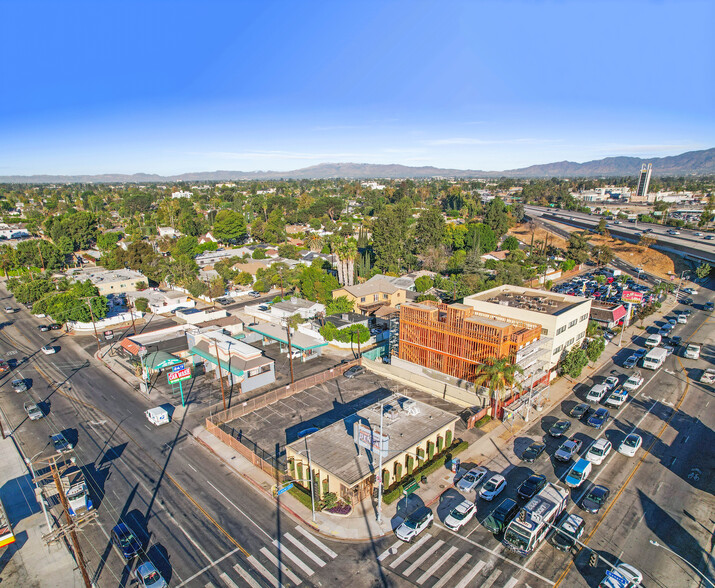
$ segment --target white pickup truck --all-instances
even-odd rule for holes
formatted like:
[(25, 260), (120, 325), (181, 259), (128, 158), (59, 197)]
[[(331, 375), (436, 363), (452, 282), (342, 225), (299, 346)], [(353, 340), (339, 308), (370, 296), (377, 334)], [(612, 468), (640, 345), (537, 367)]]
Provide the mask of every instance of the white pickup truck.
[(700, 383), (711, 384), (715, 382), (715, 369), (711, 368), (707, 368), (709, 369), (704, 370), (699, 380)]
[(628, 392), (622, 389), (618, 389), (613, 391), (605, 401), (604, 403), (605, 405), (617, 408), (621, 406), (628, 398)]
[(644, 381), (644, 377), (642, 376), (640, 372), (636, 372), (628, 378), (628, 380), (622, 385), (623, 389), (630, 391), (634, 391), (638, 389), (642, 385)]

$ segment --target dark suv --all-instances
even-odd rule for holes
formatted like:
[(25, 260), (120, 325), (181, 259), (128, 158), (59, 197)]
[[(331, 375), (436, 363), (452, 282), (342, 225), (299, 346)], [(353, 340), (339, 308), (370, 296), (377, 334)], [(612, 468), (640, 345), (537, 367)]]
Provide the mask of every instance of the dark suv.
[(483, 526), (491, 532), (497, 534), (504, 530), (511, 520), (515, 517), (519, 510), (519, 506), (514, 500), (507, 498), (500, 503), (497, 507), (483, 522)]

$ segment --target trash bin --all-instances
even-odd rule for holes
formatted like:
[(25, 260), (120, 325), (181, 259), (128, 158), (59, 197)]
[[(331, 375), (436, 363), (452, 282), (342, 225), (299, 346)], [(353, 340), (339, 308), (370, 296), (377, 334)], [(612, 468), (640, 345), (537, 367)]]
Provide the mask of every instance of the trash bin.
[(454, 474), (455, 473), (459, 470), (460, 465), (460, 461), (457, 457), (457, 459), (453, 459), (451, 462), (451, 470)]

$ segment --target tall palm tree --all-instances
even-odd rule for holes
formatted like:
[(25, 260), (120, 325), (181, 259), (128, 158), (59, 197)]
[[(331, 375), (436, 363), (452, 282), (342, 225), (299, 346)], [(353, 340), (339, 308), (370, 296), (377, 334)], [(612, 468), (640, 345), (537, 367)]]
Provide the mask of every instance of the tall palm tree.
[(478, 386), (486, 387), (490, 393), (492, 409), (492, 417), (497, 418), (499, 404), (503, 399), (503, 394), (506, 389), (513, 390), (515, 383), (515, 376), (517, 372), (523, 372), (523, 369), (519, 366), (510, 362), (509, 358), (498, 358), (492, 357), (485, 359), (483, 364), (480, 365), (477, 371), (474, 383)]
[(344, 253), (347, 266), (344, 277), (348, 286), (354, 285), (354, 263), (358, 254), (357, 241), (353, 238), (349, 238), (345, 244)]
[(338, 280), (341, 285), (346, 285), (344, 261), (346, 257), (346, 253), (347, 245), (345, 242), (339, 242), (335, 247), (334, 252), (337, 257), (337, 264)]

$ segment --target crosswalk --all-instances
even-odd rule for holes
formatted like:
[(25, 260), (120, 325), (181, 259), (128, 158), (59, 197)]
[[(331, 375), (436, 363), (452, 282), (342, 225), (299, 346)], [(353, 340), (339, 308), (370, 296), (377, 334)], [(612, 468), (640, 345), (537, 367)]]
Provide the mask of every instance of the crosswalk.
[(425, 532), (414, 544), (407, 544), (399, 540), (395, 542), (378, 556), (378, 560), (389, 569), (398, 573), (417, 586), (430, 586), (430, 588), (441, 588), (445, 586), (457, 588), (479, 587), (484, 588), (513, 588), (517, 586), (530, 588), (528, 585), (509, 575), (509, 571), (502, 566), (496, 567), (491, 563), (476, 559), (472, 553), (461, 553), (457, 547), (446, 544), (443, 540), (432, 536), (429, 532)]
[(219, 576), (223, 586), (217, 586), (211, 582), (205, 583), (205, 588), (264, 588), (269, 585), (275, 588), (298, 586), (315, 574), (318, 569), (326, 566), (329, 561), (336, 558), (338, 554), (302, 527), (296, 526), (294, 530), (284, 533), (281, 540), (273, 540), (272, 545), (261, 547), (257, 555), (249, 555), (244, 562), (233, 563), (232, 571), (222, 571)]

